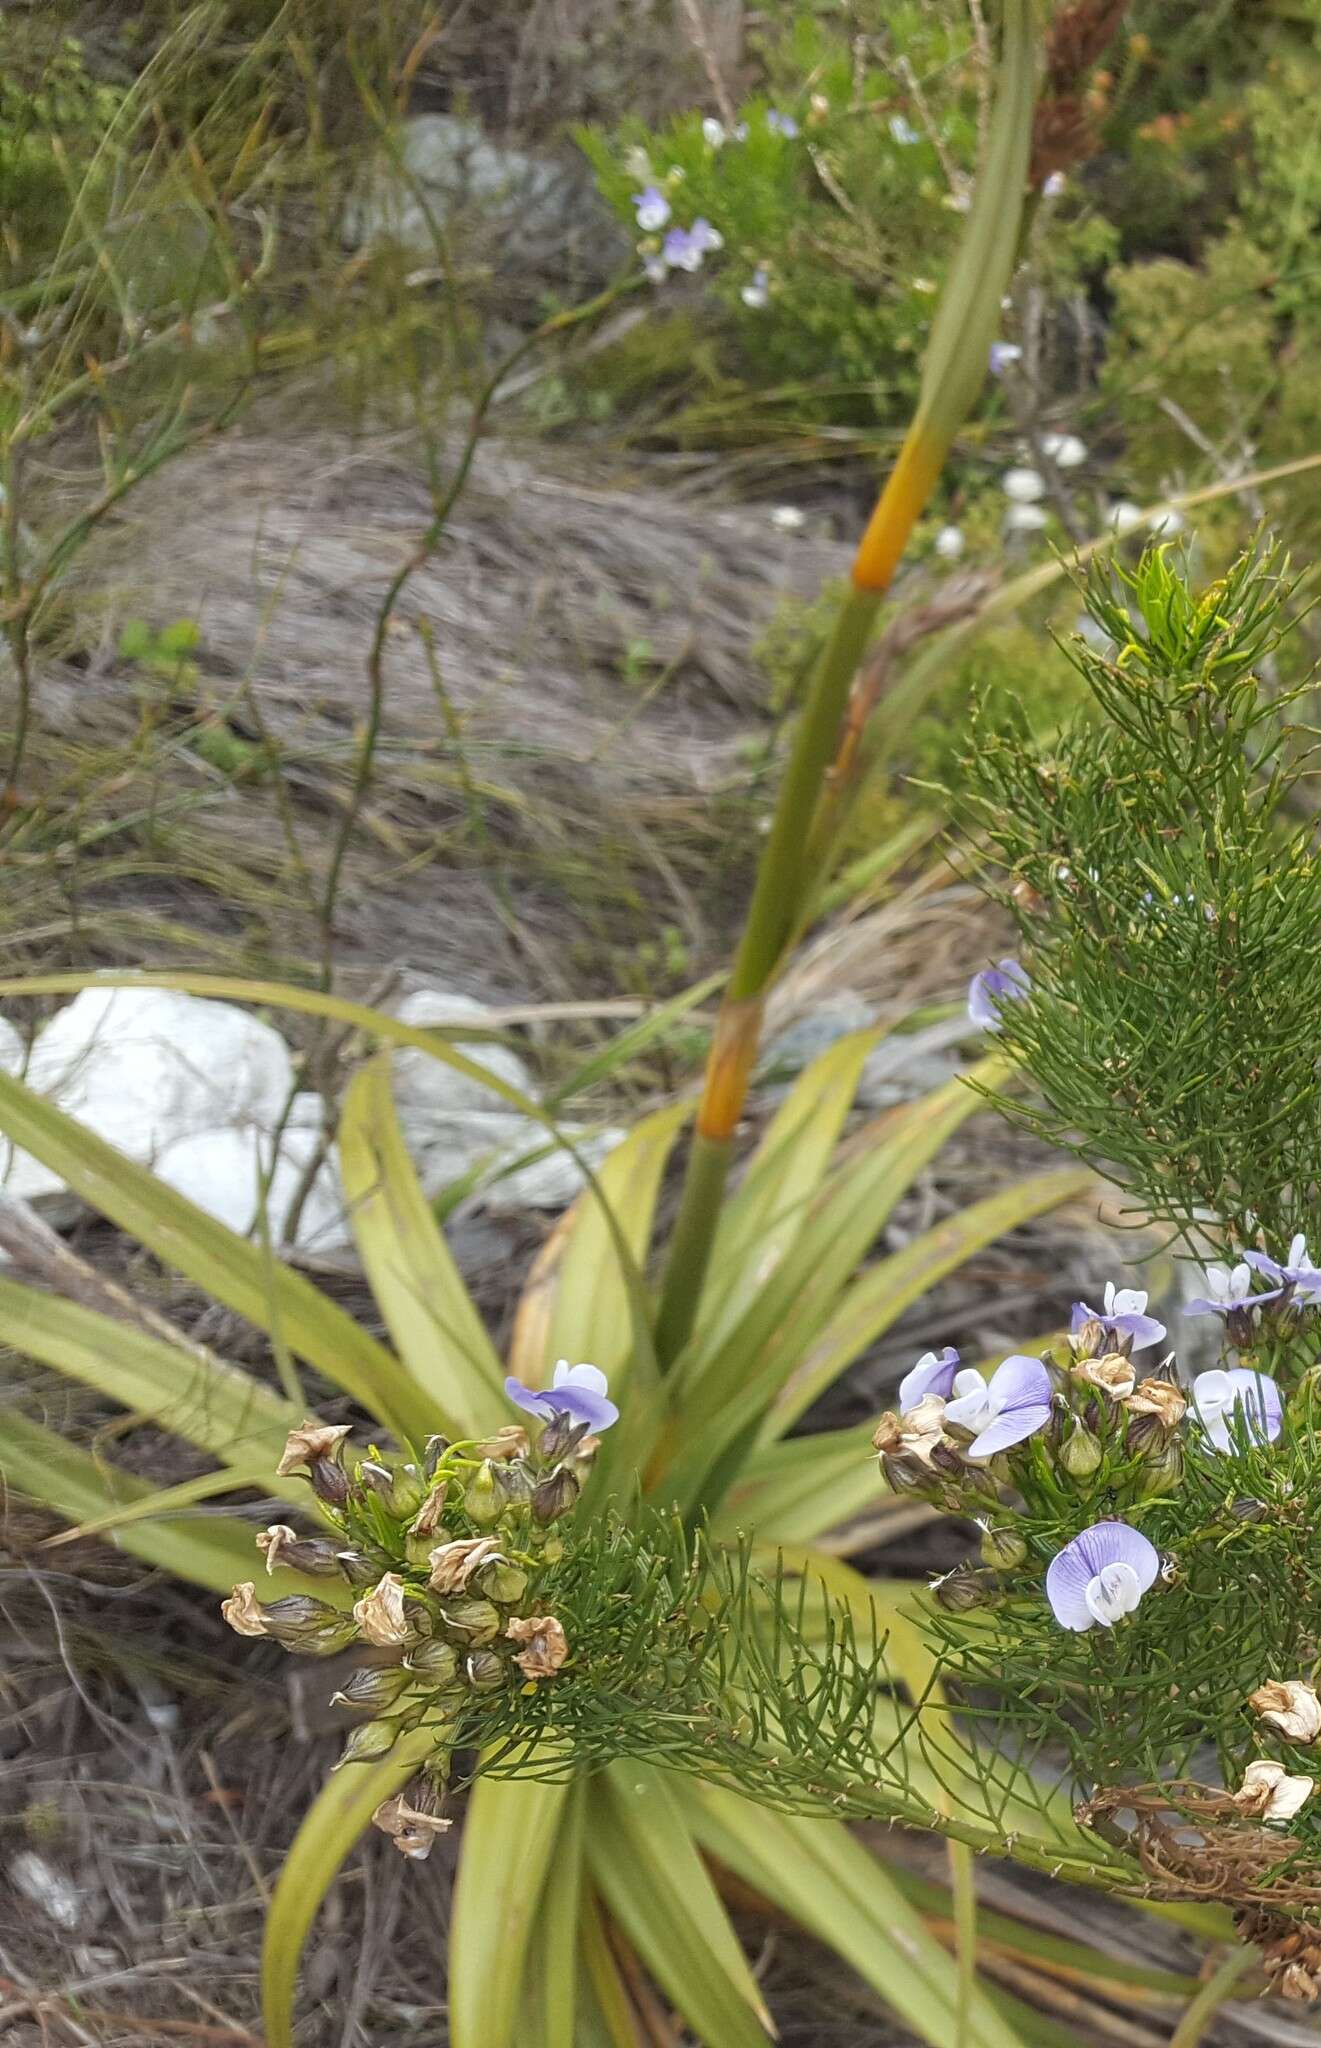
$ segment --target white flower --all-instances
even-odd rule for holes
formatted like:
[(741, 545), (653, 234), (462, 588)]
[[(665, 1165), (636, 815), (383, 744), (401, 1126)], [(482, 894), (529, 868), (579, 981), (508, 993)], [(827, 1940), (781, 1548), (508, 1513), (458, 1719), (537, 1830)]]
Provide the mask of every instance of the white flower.
[(946, 208), (961, 214), (967, 214), (971, 209), (973, 202), (972, 194), (968, 189), (947, 193), (941, 202)]
[(1314, 1791), (1314, 1780), (1304, 1776), (1290, 1776), (1279, 1762), (1271, 1760), (1256, 1760), (1246, 1767), (1241, 1788), (1233, 1797), (1235, 1806), (1245, 1814), (1267, 1820), (1289, 1820), (1297, 1814)]
[(1042, 195), (1046, 198), (1054, 198), (1060, 196), (1065, 189), (1066, 181), (1063, 173), (1058, 170), (1048, 175), (1042, 186)]
[(1057, 468), (1068, 469), (1080, 466), (1087, 458), (1088, 451), (1086, 445), (1076, 436), (1053, 432), (1041, 436), (1041, 451), (1053, 461)]
[(922, 276), (912, 278), (912, 289), (916, 292), (923, 295), (934, 295), (938, 290), (938, 286), (935, 280)]
[(726, 140), (726, 132), (722, 123), (713, 117), (705, 117), (701, 125), (702, 135), (707, 144), (713, 148), (720, 148)]
[(768, 273), (764, 267), (757, 267), (750, 281), (742, 287), (740, 294), (743, 303), (751, 309), (760, 310), (766, 307), (770, 300), (769, 280)]
[(934, 551), (939, 558), (951, 561), (959, 560), (965, 551), (966, 541), (963, 532), (957, 525), (950, 524), (942, 527), (937, 533), (934, 543)]
[(1174, 505), (1163, 505), (1155, 508), (1151, 515), (1149, 523), (1152, 533), (1159, 536), (1172, 537), (1185, 529), (1186, 522), (1181, 512)]
[(774, 506), (770, 513), (770, 522), (778, 530), (786, 532), (796, 532), (802, 530), (806, 524), (807, 515), (799, 507), (787, 504)]
[(1321, 1701), (1311, 1685), (1299, 1680), (1268, 1681), (1250, 1696), (1248, 1703), (1261, 1719), (1291, 1741), (1304, 1745), (1315, 1743), (1321, 1734)]
[(623, 164), (626, 174), (644, 187), (652, 181), (653, 173), (650, 159), (645, 149), (634, 145), (625, 153)]
[(901, 115), (897, 114), (890, 117), (888, 127), (892, 139), (901, 146), (910, 146), (918, 143), (921, 139), (919, 132)]
[(655, 184), (650, 184), (641, 191), (633, 195), (632, 200), (635, 210), (638, 228), (646, 235), (663, 228), (671, 218), (671, 205), (663, 193)]
[(643, 256), (643, 270), (648, 280), (654, 284), (664, 283), (669, 271), (665, 261), (658, 253), (650, 252)]
[(1006, 471), (1001, 478), (1001, 486), (1006, 496), (1016, 503), (1025, 504), (1037, 501), (1044, 497), (1046, 490), (1045, 482), (1039, 472), (1025, 467), (1015, 467)]
[(1114, 501), (1110, 506), (1107, 517), (1107, 525), (1121, 533), (1131, 531), (1145, 523), (1146, 515), (1142, 509), (1131, 501)]
[(1041, 506), (1032, 504), (1013, 504), (1005, 516), (1004, 525), (1006, 532), (1030, 532), (1043, 530), (1048, 525), (1048, 515)]
[(1207, 1298), (1217, 1306), (1227, 1309), (1241, 1305), (1248, 1300), (1252, 1285), (1252, 1271), (1245, 1261), (1230, 1268), (1216, 1264), (1209, 1265), (1205, 1272)]

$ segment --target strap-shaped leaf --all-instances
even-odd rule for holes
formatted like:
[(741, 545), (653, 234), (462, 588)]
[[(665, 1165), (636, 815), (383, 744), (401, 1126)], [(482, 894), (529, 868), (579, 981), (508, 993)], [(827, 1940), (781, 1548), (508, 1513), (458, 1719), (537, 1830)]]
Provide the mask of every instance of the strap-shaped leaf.
[(265, 1333), (277, 1326), (285, 1344), (402, 1437), (423, 1438), (434, 1425), (433, 1406), (389, 1351), (309, 1281), (243, 1239), (19, 1081), (0, 1072), (0, 1131), (56, 1172), (91, 1205), (175, 1269)]
[(268, 1910), (262, 1951), (262, 1999), (267, 2048), (293, 2048), (293, 2012), (303, 1947), (316, 1915), (344, 1861), (378, 1805), (402, 1789), (422, 1761), (436, 1749), (436, 1730), (418, 1729), (402, 1736), (388, 1756), (373, 1762), (350, 1764), (330, 1776), (305, 1816), (286, 1857)]
[(654, 1978), (707, 2048), (763, 2048), (773, 2028), (756, 1982), (675, 1798), (676, 1779), (631, 1761), (612, 1765), (591, 1782), (586, 1829), (588, 1862), (603, 1899)]
[(479, 1777), (470, 1796), (451, 1918), (449, 2000), (451, 2048), (514, 2048), (526, 1961), (543, 1890), (555, 1856), (570, 1790), (569, 1784)]
[(580, 2048), (578, 2024), (580, 1960), (579, 1939), (585, 1882), (583, 1847), (586, 1783), (579, 1779), (569, 1789), (536, 1917), (532, 1927), (523, 1984), (523, 2010), (518, 2038), (520, 2048)]
[(188, 1350), (82, 1305), (0, 1278), (0, 1326), (9, 1345), (108, 1396), (126, 1408), (149, 1417), (188, 1442), (228, 1462), (237, 1459), (248, 1471), (264, 1451), (272, 1471), (287, 1435), (300, 1418), (291, 1404), (247, 1373), (212, 1354)]
[(339, 1131), (341, 1175), (354, 1236), (376, 1300), (406, 1369), (435, 1405), (436, 1421), (455, 1436), (479, 1436), (508, 1420), (500, 1363), (421, 1187), (400, 1126), (392, 1093), (389, 1054), (374, 1055), (355, 1075), (346, 1094)]

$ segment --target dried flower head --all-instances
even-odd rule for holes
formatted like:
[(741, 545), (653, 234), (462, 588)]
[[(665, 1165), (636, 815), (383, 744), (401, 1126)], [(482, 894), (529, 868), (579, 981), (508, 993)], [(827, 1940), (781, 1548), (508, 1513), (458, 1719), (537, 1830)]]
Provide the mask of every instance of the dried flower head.
[(1188, 1402), (1178, 1387), (1168, 1381), (1157, 1379), (1147, 1379), (1137, 1384), (1123, 1404), (1135, 1415), (1154, 1416), (1167, 1430), (1176, 1427), (1186, 1412)]
[(378, 1806), (372, 1815), (372, 1825), (390, 1837), (396, 1849), (411, 1860), (425, 1860), (429, 1855), (436, 1839), (451, 1828), (452, 1821), (437, 1814), (418, 1809), (410, 1805), (402, 1795), (397, 1795)]
[(460, 1592), (465, 1589), (476, 1570), (487, 1560), (500, 1554), (499, 1542), (493, 1536), (451, 1540), (432, 1551), (427, 1559), (431, 1568), (430, 1589), (440, 1593)]
[(555, 1617), (531, 1616), (510, 1619), (505, 1631), (507, 1637), (526, 1646), (513, 1659), (529, 1679), (536, 1680), (553, 1677), (565, 1663), (568, 1655), (568, 1644), (562, 1625)]
[(233, 1588), (231, 1595), (221, 1603), (222, 1617), (235, 1632), (247, 1637), (261, 1637), (268, 1634), (262, 1604), (257, 1600), (254, 1582), (243, 1582)]
[(1243, 1814), (1268, 1820), (1289, 1820), (1297, 1814), (1314, 1791), (1314, 1781), (1308, 1777), (1288, 1774), (1284, 1766), (1274, 1760), (1257, 1760), (1247, 1766), (1242, 1785), (1233, 1798), (1234, 1804)]
[(884, 1456), (907, 1455), (929, 1465), (933, 1449), (948, 1441), (943, 1430), (944, 1401), (939, 1395), (927, 1394), (902, 1416), (887, 1412), (879, 1418), (872, 1440), (874, 1448)]
[(335, 1457), (343, 1440), (350, 1434), (350, 1427), (325, 1425), (306, 1418), (303, 1423), (291, 1431), (276, 1469), (279, 1476), (287, 1476), (297, 1471), (311, 1468), (315, 1463)]
[(1321, 1735), (1321, 1700), (1311, 1685), (1299, 1680), (1266, 1682), (1251, 1695), (1248, 1703), (1261, 1719), (1290, 1740), (1302, 1745), (1313, 1744)]
[(1118, 1400), (1122, 1400), (1134, 1393), (1136, 1376), (1131, 1360), (1119, 1353), (1107, 1353), (1097, 1357), (1078, 1361), (1073, 1368), (1073, 1377), (1090, 1385)]
[(386, 1573), (372, 1590), (363, 1596), (353, 1607), (353, 1616), (365, 1641), (380, 1647), (397, 1646), (407, 1641), (411, 1632), (405, 1615), (403, 1582), (396, 1573)]
[(526, 1457), (529, 1449), (529, 1439), (526, 1431), (521, 1425), (511, 1424), (500, 1427), (491, 1438), (475, 1446), (477, 1456), (499, 1462)]
[(256, 1546), (264, 1555), (267, 1571), (270, 1575), (277, 1569), (285, 1552), (299, 1541), (296, 1533), (289, 1525), (274, 1524), (256, 1536)]

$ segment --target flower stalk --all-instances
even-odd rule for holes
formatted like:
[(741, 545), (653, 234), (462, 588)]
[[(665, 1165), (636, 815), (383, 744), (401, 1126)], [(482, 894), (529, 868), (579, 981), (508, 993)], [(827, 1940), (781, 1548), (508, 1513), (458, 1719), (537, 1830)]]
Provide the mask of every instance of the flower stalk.
[[(1008, 0), (1005, 10), (1000, 89), (973, 211), (933, 327), (917, 410), (855, 556), (847, 594), (816, 668), (790, 753), (749, 910), (714, 1034), (658, 1310), (656, 1348), (661, 1369), (673, 1364), (691, 1334), (699, 1307), (736, 1135), (758, 1047), (766, 996), (794, 936), (817, 871), (808, 853), (814, 825), (840, 770), (841, 733), (849, 747), (846, 713), (884, 594), (943, 468), (950, 446), (981, 391), (1004, 292), (1013, 270), (1024, 209), (1035, 100), (1037, 45), (1034, 0)], [(843, 766), (856, 754), (855, 738)]]

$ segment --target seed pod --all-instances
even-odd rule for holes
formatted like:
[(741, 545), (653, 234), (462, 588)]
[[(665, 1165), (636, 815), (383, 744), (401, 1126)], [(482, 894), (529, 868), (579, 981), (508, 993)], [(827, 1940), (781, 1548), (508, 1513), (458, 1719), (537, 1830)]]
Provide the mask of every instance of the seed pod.
[(1249, 1497), (1240, 1497), (1231, 1504), (1230, 1515), (1235, 1521), (1252, 1524), (1263, 1522), (1268, 1518), (1269, 1511), (1265, 1502)]
[(892, 1491), (898, 1494), (920, 1492), (930, 1488), (931, 1481), (930, 1470), (914, 1457), (906, 1455), (882, 1455), (880, 1462), (884, 1476)]
[(528, 1584), (528, 1573), (521, 1567), (500, 1559), (493, 1559), (479, 1569), (473, 1582), (484, 1598), (505, 1605), (512, 1605), (522, 1599)]
[(963, 1567), (950, 1572), (936, 1582), (933, 1589), (937, 1602), (948, 1611), (955, 1613), (967, 1612), (986, 1604), (993, 1597), (993, 1589), (986, 1575), (971, 1568)]
[(401, 1520), (408, 1520), (415, 1516), (422, 1506), (426, 1493), (426, 1487), (417, 1466), (410, 1462), (395, 1468), (392, 1473), (387, 1502), (392, 1514)]
[(1136, 1490), (1139, 1498), (1150, 1499), (1166, 1495), (1177, 1489), (1182, 1480), (1184, 1469), (1184, 1453), (1179, 1439), (1171, 1439), (1156, 1453), (1147, 1459), (1142, 1468)]
[(540, 1481), (533, 1492), (531, 1506), (534, 1521), (541, 1527), (549, 1526), (573, 1508), (580, 1494), (579, 1481), (567, 1467), (561, 1466)]
[(544, 1462), (549, 1463), (562, 1459), (584, 1438), (588, 1430), (587, 1422), (576, 1422), (566, 1411), (560, 1410), (542, 1431), (536, 1446), (538, 1455)]
[(393, 1484), (393, 1475), (388, 1467), (373, 1460), (362, 1460), (357, 1467), (356, 1478), (360, 1486), (370, 1490), (383, 1500), (388, 1500)]
[(331, 1705), (358, 1709), (375, 1710), (393, 1704), (412, 1682), (410, 1671), (399, 1665), (364, 1666), (355, 1671), (342, 1689), (332, 1696)]
[(477, 1691), (492, 1691), (505, 1682), (506, 1668), (504, 1660), (492, 1651), (482, 1649), (469, 1655), (465, 1663), (465, 1675), (470, 1686)]
[(1068, 1477), (1079, 1480), (1091, 1477), (1101, 1464), (1103, 1455), (1102, 1447), (1097, 1437), (1080, 1423), (1072, 1434), (1061, 1446), (1056, 1456), (1057, 1465)]
[(488, 1599), (458, 1599), (444, 1603), (442, 1610), (442, 1627), (451, 1641), (475, 1646), (493, 1642), (501, 1632), (502, 1618), (494, 1605)]
[(498, 1520), (504, 1509), (504, 1503), (496, 1483), (496, 1468), (490, 1460), (485, 1460), (467, 1487), (463, 1503), (466, 1513), (479, 1527), (491, 1525)]
[(1027, 1544), (1018, 1532), (1010, 1528), (986, 1529), (980, 1546), (982, 1560), (989, 1567), (1001, 1570), (1011, 1570), (1022, 1566), (1026, 1561), (1028, 1554)]
[(394, 1746), (401, 1731), (399, 1723), (391, 1720), (371, 1719), (361, 1723), (350, 1732), (340, 1756), (332, 1768), (336, 1770), (350, 1763), (379, 1759), (389, 1753)]
[(423, 1473), (428, 1482), (433, 1481), (438, 1466), (445, 1453), (451, 1448), (450, 1440), (442, 1435), (430, 1435), (426, 1441), (423, 1463)]
[(343, 1549), (336, 1552), (338, 1566), (351, 1587), (364, 1588), (375, 1584), (382, 1574), (383, 1566), (380, 1561), (374, 1561), (364, 1553), (355, 1549)]
[(350, 1484), (347, 1476), (337, 1462), (327, 1458), (320, 1458), (312, 1461), (308, 1469), (308, 1475), (314, 1492), (323, 1503), (336, 1509), (342, 1509), (347, 1503), (350, 1492)]
[(520, 1460), (497, 1464), (495, 1468), (495, 1481), (498, 1494), (507, 1506), (516, 1507), (525, 1505), (531, 1500), (536, 1483), (536, 1476), (528, 1465)]
[(305, 1595), (296, 1595), (275, 1601), (264, 1609), (265, 1631), (285, 1649), (299, 1654), (319, 1656), (330, 1655), (356, 1640), (357, 1631), (351, 1618), (328, 1604)]
[(410, 1651), (406, 1660), (408, 1670), (426, 1679), (430, 1684), (442, 1689), (454, 1682), (458, 1674), (458, 1657), (451, 1644), (437, 1636)]

